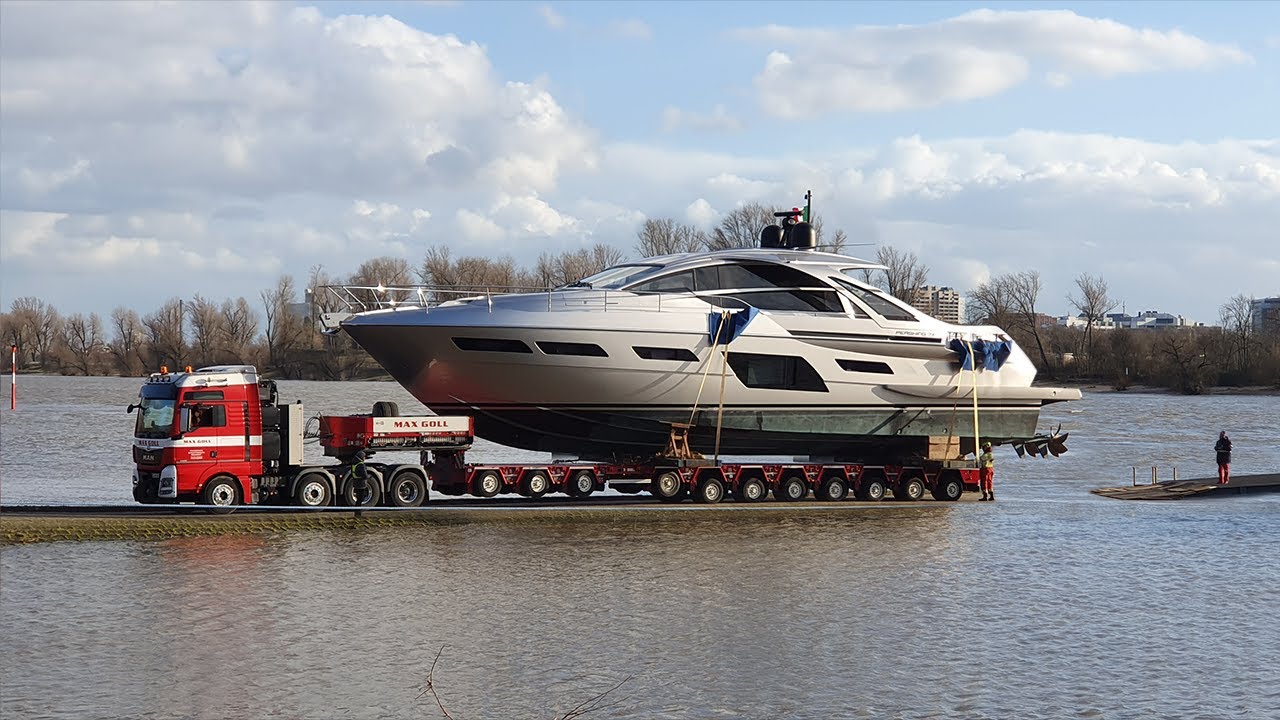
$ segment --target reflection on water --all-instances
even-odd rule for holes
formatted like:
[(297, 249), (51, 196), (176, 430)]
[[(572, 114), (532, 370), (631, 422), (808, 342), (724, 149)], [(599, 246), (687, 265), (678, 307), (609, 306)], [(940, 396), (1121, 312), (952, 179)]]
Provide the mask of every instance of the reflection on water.
[[(1179, 464), (1183, 475), (1212, 475), (1215, 431), (1226, 427), (1237, 443), (1237, 472), (1275, 471), (1280, 462), (1270, 418), (1280, 415), (1280, 399), (1100, 395), (1059, 410), (1073, 450), (1058, 460), (1022, 460), (1000, 454), (996, 504), (926, 502), (907, 508), (852, 503), (839, 515), (792, 512), (743, 518), (718, 513), (637, 518), (636, 512), (596, 512), (568, 519), (130, 543), (59, 543), (0, 549), (0, 715), (6, 717), (249, 718), (440, 718), (430, 699), (417, 699), (433, 657), (444, 646), (435, 681), (446, 706), (458, 718), (548, 718), (632, 675), (613, 696), (620, 703), (591, 717), (677, 718), (992, 717), (1277, 717), (1280, 595), (1275, 558), (1280, 496), (1250, 496), (1203, 502), (1131, 503), (1091, 497), (1086, 488), (1128, 480), (1130, 465)], [(137, 383), (107, 379), (49, 383), (44, 406), (33, 397), (2, 425), (4, 502), (126, 500), (129, 422), (122, 411)], [(360, 411), (387, 394), (388, 386), (290, 383), (299, 398), (331, 396), (329, 411)], [(72, 421), (82, 423), (90, 440), (68, 448)]]

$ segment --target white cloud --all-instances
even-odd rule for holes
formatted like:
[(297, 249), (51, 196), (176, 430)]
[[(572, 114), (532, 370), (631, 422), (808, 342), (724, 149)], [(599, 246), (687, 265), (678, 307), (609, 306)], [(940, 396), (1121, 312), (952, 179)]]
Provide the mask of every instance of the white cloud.
[(549, 5), (541, 5), (536, 9), (545, 24), (549, 28), (557, 30), (564, 28), (567, 24), (566, 19), (553, 8)]
[(691, 224), (699, 228), (705, 230), (709, 230), (718, 222), (720, 215), (710, 204), (709, 202), (702, 198), (698, 198), (689, 205), (685, 211), (685, 216)]
[(667, 133), (686, 128), (699, 131), (712, 132), (735, 132), (741, 130), (743, 126), (741, 121), (737, 117), (730, 115), (724, 105), (717, 104), (710, 113), (699, 113), (685, 110), (672, 106), (667, 106), (663, 111), (662, 128), (663, 132)]
[(612, 34), (625, 38), (643, 40), (650, 40), (653, 36), (653, 32), (649, 25), (643, 21), (638, 19), (628, 19), (612, 22), (607, 26), (607, 30)]
[(1090, 74), (1105, 77), (1120, 74), (1208, 67), (1221, 64), (1251, 62), (1250, 56), (1234, 46), (1210, 43), (1182, 32), (1134, 28), (1114, 21), (1082, 17), (1070, 11), (1009, 11), (975, 10), (947, 20), (920, 25), (866, 26), (842, 29), (784, 27), (775, 25), (735, 33), (744, 40), (783, 48), (770, 51), (754, 83), (765, 111), (786, 118), (807, 117), (830, 111), (888, 111), (927, 107), (996, 95), (1024, 82), (1033, 66), (1045, 66), (1047, 82), (1060, 87), (1073, 75)]

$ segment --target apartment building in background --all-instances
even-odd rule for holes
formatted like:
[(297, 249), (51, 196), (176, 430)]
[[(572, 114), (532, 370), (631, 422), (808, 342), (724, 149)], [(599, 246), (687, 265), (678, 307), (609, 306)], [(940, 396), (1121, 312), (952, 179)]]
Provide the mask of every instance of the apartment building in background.
[(964, 317), (963, 296), (952, 287), (924, 286), (916, 290), (912, 304), (916, 308), (944, 322), (959, 324)]

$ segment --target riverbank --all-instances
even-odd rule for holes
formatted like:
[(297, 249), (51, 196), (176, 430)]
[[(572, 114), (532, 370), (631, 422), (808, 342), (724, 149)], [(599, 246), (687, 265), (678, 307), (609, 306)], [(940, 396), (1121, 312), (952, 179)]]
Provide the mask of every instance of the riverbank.
[[(1083, 392), (1098, 393), (1169, 395), (1183, 395), (1175, 390), (1161, 386), (1133, 385), (1120, 389), (1110, 384), (1091, 382), (1052, 380), (1037, 381), (1037, 383), (1079, 389)], [(1280, 396), (1280, 386), (1214, 386), (1205, 389), (1200, 395), (1241, 396)]]

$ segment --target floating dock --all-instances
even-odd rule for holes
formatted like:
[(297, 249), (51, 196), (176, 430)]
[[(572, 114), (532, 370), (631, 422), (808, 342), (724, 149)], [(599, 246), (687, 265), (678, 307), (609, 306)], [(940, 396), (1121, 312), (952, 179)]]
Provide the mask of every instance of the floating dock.
[(1219, 484), (1216, 478), (1203, 478), (1177, 481), (1093, 489), (1092, 493), (1109, 498), (1129, 500), (1172, 500), (1196, 498), (1223, 497), (1249, 493), (1280, 492), (1280, 473), (1233, 476), (1228, 484)]

